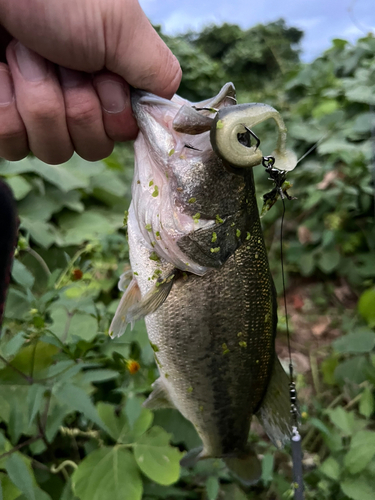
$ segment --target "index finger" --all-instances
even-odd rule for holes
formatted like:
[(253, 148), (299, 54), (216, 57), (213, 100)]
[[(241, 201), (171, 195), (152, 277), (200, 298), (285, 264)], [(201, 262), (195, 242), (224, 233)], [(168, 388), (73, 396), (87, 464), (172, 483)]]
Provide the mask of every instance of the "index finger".
[[(137, 1), (130, 2), (120, 2), (119, 10), (107, 12), (104, 18), (107, 25), (105, 31), (108, 37), (106, 44), (108, 51), (106, 63), (107, 68), (123, 77), (133, 87), (142, 89), (166, 98), (171, 98), (178, 88), (181, 80), (182, 72), (178, 60), (153, 28)], [(126, 19), (126, 22), (119, 22), (119, 19)]]

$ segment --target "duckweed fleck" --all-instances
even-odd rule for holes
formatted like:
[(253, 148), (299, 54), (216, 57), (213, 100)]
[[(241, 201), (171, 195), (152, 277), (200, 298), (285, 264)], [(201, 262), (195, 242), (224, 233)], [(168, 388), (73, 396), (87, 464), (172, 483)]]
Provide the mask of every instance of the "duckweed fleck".
[(150, 188), (154, 183), (152, 179), (149, 183)]
[(247, 232), (246, 240), (248, 240), (246, 241), (250, 240), (251, 235), (250, 232)]
[(213, 243), (217, 241), (217, 235), (215, 231), (214, 233), (213, 231), (212, 236), (211, 242), (213, 242)]
[(193, 197), (189, 199), (188, 202), (188, 203), (192, 204), (190, 203), (195, 203), (196, 201), (196, 199), (197, 198)]
[(193, 392), (193, 388), (191, 385), (187, 390), (188, 393), (192, 393)]
[(212, 248), (210, 249), (211, 253), (218, 253), (220, 251), (220, 247), (214, 247), (216, 248)]
[(158, 346), (157, 346), (154, 344), (150, 342), (150, 345), (154, 352), (159, 352), (159, 350)]
[(226, 343), (223, 343), (222, 346), (223, 351), (223, 355), (224, 355), (230, 352), (228, 348)]
[(154, 188), (154, 190), (152, 194), (153, 197), (157, 197), (159, 195), (159, 191), (158, 186), (155, 185)]
[(216, 217), (216, 222), (221, 224), (222, 223), (224, 222), (222, 218), (217, 214)]
[(222, 129), (224, 125), (222, 120), (218, 120), (216, 124), (216, 128), (218, 129)]
[(247, 346), (247, 342), (245, 341), (240, 341), (239, 344), (240, 347), (246, 348)]
[(200, 213), (197, 213), (192, 217), (195, 223), (199, 223), (198, 222), (200, 218)]
[(156, 254), (157, 253), (153, 251), (150, 255), (149, 259), (155, 261), (159, 262), (160, 261), (160, 257)]
[(123, 225), (123, 226), (127, 226), (128, 222), (128, 210), (125, 210), (124, 214)]
[(151, 224), (146, 224), (145, 227), (146, 230), (150, 232), (152, 229), (152, 228)]
[(236, 237), (239, 238), (241, 234), (241, 230), (237, 229), (236, 230)]
[(173, 148), (169, 151), (168, 155), (171, 156), (175, 153), (175, 149)]

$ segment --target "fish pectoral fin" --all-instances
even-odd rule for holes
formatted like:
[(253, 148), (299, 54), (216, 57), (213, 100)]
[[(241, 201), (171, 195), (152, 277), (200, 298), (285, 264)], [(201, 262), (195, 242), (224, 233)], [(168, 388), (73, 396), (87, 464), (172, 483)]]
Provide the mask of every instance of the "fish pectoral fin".
[(227, 457), (223, 457), (223, 459), (230, 471), (245, 485), (250, 485), (258, 482), (260, 478), (262, 473), (262, 469), (261, 464), (254, 449), (249, 446), (246, 451), (242, 452), (235, 456)]
[(172, 273), (164, 279), (160, 278), (156, 281), (155, 285), (144, 295), (140, 301), (131, 306), (128, 312), (128, 322), (134, 322), (156, 311), (166, 300), (172, 288), (175, 276), (176, 274)]
[(158, 378), (152, 385), (153, 390), (146, 400), (144, 401), (143, 406), (148, 409), (152, 410), (161, 409), (171, 408), (175, 409), (175, 406), (172, 401), (167, 389), (162, 379)]
[(256, 416), (274, 445), (278, 448), (282, 448), (286, 443), (290, 441), (292, 433), (292, 427), (290, 409), (289, 378), (277, 357), (275, 357), (274, 367), (267, 390)]
[(118, 306), (114, 317), (111, 323), (109, 330), (109, 334), (112, 338), (119, 337), (125, 333), (128, 324), (133, 322), (128, 316), (129, 309), (137, 303), (141, 298), (141, 294), (138, 285), (137, 281), (133, 278), (123, 295)]

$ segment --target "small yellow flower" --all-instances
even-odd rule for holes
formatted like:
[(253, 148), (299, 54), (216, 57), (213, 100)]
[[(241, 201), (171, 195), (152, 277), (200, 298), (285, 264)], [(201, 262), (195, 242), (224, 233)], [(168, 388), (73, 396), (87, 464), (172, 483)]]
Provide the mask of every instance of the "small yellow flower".
[(131, 375), (133, 375), (138, 372), (140, 368), (140, 364), (136, 361), (131, 359), (126, 361), (127, 368)]

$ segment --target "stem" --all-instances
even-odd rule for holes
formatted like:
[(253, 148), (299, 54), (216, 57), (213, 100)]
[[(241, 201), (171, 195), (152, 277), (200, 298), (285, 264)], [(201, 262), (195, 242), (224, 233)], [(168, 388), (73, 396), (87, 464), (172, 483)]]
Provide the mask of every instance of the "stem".
[(316, 393), (318, 395), (320, 394), (320, 390), (319, 373), (318, 369), (317, 360), (315, 356), (311, 353), (310, 354), (310, 362), (311, 372)]
[(78, 465), (74, 462), (70, 460), (66, 460), (64, 461), (56, 467), (53, 465), (51, 466), (50, 471), (54, 474), (56, 474), (63, 470), (66, 466), (70, 466), (74, 469), (76, 470), (78, 467)]
[(39, 263), (45, 272), (48, 278), (51, 274), (51, 273), (48, 266), (42, 257), (35, 251), (31, 248), (29, 247), (24, 250), (27, 252), (35, 258)]
[(67, 310), (67, 321), (65, 325), (65, 327), (61, 340), (63, 344), (65, 344), (68, 334), (70, 326), (71, 321), (74, 314), (74, 312), (68, 312)]
[(0, 354), (0, 360), (4, 362), (8, 367), (12, 369), (25, 379), (30, 384), (34, 383), (33, 382), (33, 378), (28, 376), (17, 368), (15, 367), (2, 356)]
[(63, 281), (66, 276), (72, 269), (74, 264), (79, 257), (88, 251), (87, 246), (82, 249), (77, 251), (70, 261), (67, 266), (63, 271), (55, 285), (55, 289), (61, 288), (60, 287)]
[(7, 452), (1, 455), (0, 456), (0, 460), (10, 455), (26, 446), (27, 446), (37, 441), (42, 438), (41, 434), (37, 434), (39, 435), (32, 437), (24, 442), (17, 445)]
[(35, 362), (36, 350), (38, 343), (38, 339), (35, 343), (32, 354), (31, 362), (30, 375), (31, 380), (33, 377)]

